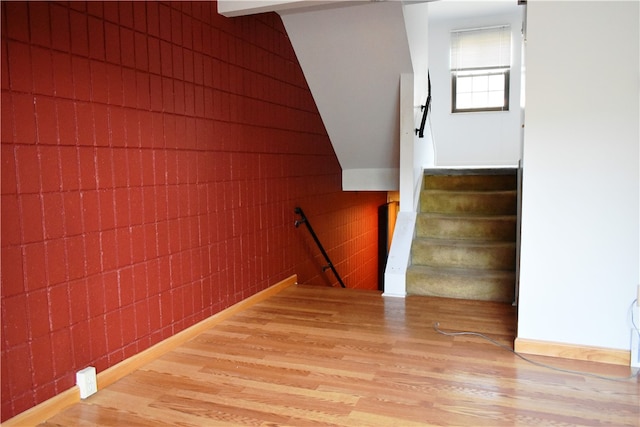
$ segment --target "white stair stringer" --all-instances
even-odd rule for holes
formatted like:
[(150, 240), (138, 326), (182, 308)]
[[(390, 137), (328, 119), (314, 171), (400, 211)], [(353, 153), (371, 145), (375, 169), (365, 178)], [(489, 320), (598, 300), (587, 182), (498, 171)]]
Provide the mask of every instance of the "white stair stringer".
[(384, 291), (383, 296), (402, 297), (406, 297), (406, 275), (408, 266), (410, 262), (410, 256), (412, 243), (415, 232), (415, 228), (417, 212), (401, 212), (398, 213), (392, 241), (388, 256), (384, 277)]

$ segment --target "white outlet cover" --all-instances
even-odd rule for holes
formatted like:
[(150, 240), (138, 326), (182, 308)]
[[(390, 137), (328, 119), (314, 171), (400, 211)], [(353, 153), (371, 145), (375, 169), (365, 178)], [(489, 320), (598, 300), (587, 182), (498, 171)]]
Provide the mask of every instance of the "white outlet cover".
[(84, 399), (88, 397), (97, 392), (97, 382), (96, 371), (95, 367), (90, 366), (77, 372), (76, 375), (76, 384), (78, 385), (80, 392), (80, 398)]

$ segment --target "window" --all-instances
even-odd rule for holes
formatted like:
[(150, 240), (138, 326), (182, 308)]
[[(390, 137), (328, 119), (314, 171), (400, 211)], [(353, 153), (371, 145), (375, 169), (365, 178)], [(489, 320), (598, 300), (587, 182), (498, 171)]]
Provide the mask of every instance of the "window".
[(510, 26), (505, 25), (494, 27), (451, 31), (451, 66), (452, 88), (452, 112), (505, 111), (509, 110), (509, 81), (511, 42), (511, 35)]

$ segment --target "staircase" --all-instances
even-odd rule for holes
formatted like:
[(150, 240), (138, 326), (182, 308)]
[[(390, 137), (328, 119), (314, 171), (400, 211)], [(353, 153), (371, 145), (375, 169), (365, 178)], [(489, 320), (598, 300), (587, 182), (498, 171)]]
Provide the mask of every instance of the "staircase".
[(517, 180), (516, 169), (437, 169), (425, 171), (416, 226), (416, 231), (411, 250), (411, 264), (407, 271), (407, 294), (490, 301), (513, 302), (515, 289), (517, 194)]

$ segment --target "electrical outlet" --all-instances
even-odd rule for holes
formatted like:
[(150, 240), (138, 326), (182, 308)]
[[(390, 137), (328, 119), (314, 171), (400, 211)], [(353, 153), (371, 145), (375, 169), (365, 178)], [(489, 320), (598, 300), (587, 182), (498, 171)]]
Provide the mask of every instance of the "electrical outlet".
[(90, 366), (77, 372), (76, 375), (76, 383), (80, 390), (80, 398), (84, 399), (88, 397), (97, 392), (97, 382), (96, 371), (95, 367)]

